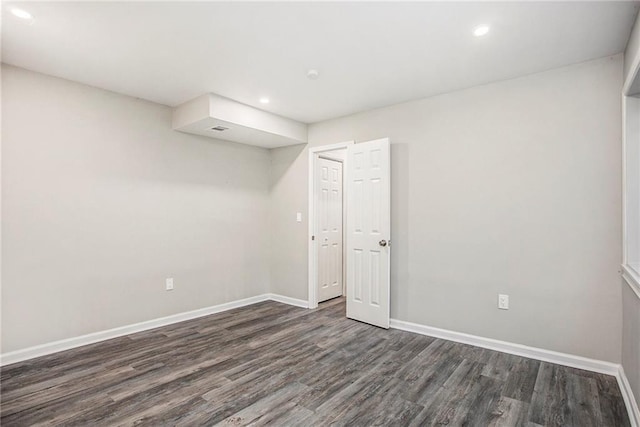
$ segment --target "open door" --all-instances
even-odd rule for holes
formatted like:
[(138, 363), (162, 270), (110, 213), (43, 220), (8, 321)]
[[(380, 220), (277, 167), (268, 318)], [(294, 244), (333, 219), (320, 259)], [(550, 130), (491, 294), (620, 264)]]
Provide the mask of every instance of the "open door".
[(347, 155), (347, 244), (347, 317), (384, 328), (389, 328), (390, 304), (390, 140), (387, 138), (348, 146)]

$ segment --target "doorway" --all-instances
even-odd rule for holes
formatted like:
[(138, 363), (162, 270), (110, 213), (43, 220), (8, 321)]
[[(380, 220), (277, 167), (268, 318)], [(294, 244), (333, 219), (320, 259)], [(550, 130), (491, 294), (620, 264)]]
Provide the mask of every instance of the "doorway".
[(346, 218), (346, 200), (344, 175), (347, 169), (346, 148), (354, 143), (350, 141), (342, 143), (313, 148), (309, 152), (309, 169), (310, 173), (309, 186), (309, 234), (311, 238), (309, 242), (309, 308), (316, 308), (319, 302), (345, 295), (345, 261), (344, 257), (345, 239), (344, 226)]
[(346, 317), (389, 329), (390, 307), (390, 247), (391, 243), (390, 216), (390, 142), (389, 138), (356, 143), (352, 142), (309, 148), (309, 309), (318, 308), (318, 302), (345, 295), (346, 299)]

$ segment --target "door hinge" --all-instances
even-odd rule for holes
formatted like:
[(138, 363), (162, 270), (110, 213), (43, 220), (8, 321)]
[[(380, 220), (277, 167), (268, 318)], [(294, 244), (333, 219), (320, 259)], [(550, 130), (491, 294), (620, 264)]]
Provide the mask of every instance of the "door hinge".
[(311, 238), (312, 241), (316, 240), (315, 239), (315, 235), (312, 235)]

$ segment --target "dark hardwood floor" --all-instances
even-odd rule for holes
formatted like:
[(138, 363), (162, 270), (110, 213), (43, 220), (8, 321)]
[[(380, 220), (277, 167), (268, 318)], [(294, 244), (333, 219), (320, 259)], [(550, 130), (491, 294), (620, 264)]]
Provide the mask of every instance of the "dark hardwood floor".
[(322, 304), (318, 310), (301, 309), (274, 302), (266, 302), (7, 366), (1, 369), (1, 426), (63, 425), (70, 426), (129, 425), (171, 426), (242, 425), (311, 426), (315, 425), (478, 426), (630, 426), (616, 378), (396, 330), (384, 330), (344, 318), (345, 303), (341, 298)]

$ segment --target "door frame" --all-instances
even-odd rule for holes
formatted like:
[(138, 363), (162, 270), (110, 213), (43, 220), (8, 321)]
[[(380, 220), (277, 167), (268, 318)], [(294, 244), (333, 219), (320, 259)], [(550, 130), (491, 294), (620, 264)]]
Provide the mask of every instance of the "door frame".
[[(348, 149), (348, 147), (354, 145), (355, 141), (347, 141), (345, 142), (313, 147), (309, 148), (309, 155), (308, 159), (309, 165), (308, 169), (309, 173), (308, 178), (308, 222), (308, 307), (311, 309), (317, 308), (318, 304), (317, 287), (317, 254), (315, 241), (311, 239), (314, 235), (316, 218), (315, 211), (315, 185), (316, 159), (324, 152), (342, 149)], [(344, 285), (344, 250), (346, 241), (345, 224), (346, 193), (344, 184), (346, 180), (347, 171), (346, 162), (343, 162), (343, 287)]]

